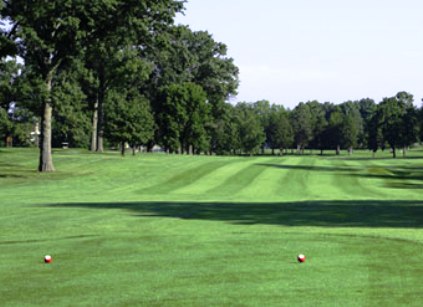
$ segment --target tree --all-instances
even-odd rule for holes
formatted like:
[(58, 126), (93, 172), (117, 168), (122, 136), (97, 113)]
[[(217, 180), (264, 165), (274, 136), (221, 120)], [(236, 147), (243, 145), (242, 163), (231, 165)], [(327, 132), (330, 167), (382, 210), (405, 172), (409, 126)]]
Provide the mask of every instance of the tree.
[(392, 152), (394, 158), (396, 158), (396, 149), (402, 145), (401, 135), (401, 131), (403, 127), (403, 120), (405, 113), (405, 105), (395, 97), (391, 97), (389, 98), (384, 98), (382, 102), (378, 106), (379, 123), (381, 124), (381, 129), (384, 140), (390, 145)]
[(326, 109), (327, 105), (321, 104), (317, 101), (311, 101), (306, 103), (310, 109), (311, 114), (312, 118), (312, 138), (310, 142), (311, 148), (315, 148), (320, 149), (322, 155), (323, 155), (324, 145), (325, 144), (324, 139), (324, 132), (328, 125), (326, 117)]
[(159, 124), (161, 128), (162, 144), (165, 148), (171, 152), (183, 152), (190, 153), (204, 151), (208, 146), (208, 140), (205, 125), (208, 121), (209, 111), (206, 95), (201, 86), (191, 83), (183, 83), (181, 84), (173, 84), (163, 90), (163, 98), (160, 107)]
[(325, 140), (327, 147), (336, 150), (336, 155), (340, 155), (340, 150), (342, 139), (342, 131), (341, 129), (343, 121), (343, 114), (341, 108), (338, 106), (334, 106), (332, 110), (329, 113), (328, 127), (325, 132)]
[(67, 70), (60, 73), (56, 78), (56, 85), (52, 90), (52, 100), (55, 107), (53, 110), (52, 131), (52, 145), (56, 147), (63, 146), (63, 143), (67, 143), (69, 147), (87, 148), (89, 143), (90, 131), (90, 119), (88, 105), (86, 101), (87, 98), (80, 85), (81, 74), (86, 71), (82, 68), (82, 63), (78, 62)]
[(291, 122), (294, 132), (294, 140), (297, 146), (297, 151), (303, 153), (304, 149), (309, 143), (312, 137), (312, 116), (309, 108), (307, 104), (301, 103), (297, 105), (291, 113)]
[[(266, 129), (269, 125), (270, 118), (271, 114), (271, 109), (270, 102), (266, 100), (261, 100), (252, 104), (252, 107), (260, 123), (263, 130), (264, 131), (266, 131)], [(269, 145), (269, 140), (266, 134), (266, 137), (264, 141), (261, 145), (261, 153), (264, 154), (264, 150), (266, 145)]]
[(215, 145), (215, 149), (217, 154), (236, 154), (241, 148), (239, 130), (238, 120), (235, 107), (227, 102), (224, 106), (225, 109), (221, 117), (217, 120), (216, 124)]
[(413, 103), (414, 99), (412, 94), (403, 91), (397, 93), (396, 97), (399, 102), (404, 110), (402, 121), (401, 134), (400, 136), (401, 140), (401, 144), (403, 151), (403, 156), (405, 156), (409, 146), (416, 142), (418, 139), (418, 112), (416, 108)]
[(237, 113), (237, 117), (239, 129), (240, 145), (242, 150), (246, 153), (251, 155), (257, 152), (261, 145), (265, 140), (265, 134), (258, 118), (256, 115), (252, 106), (245, 103), (238, 103), (236, 106)]
[(380, 109), (373, 114), (373, 115), (370, 121), (368, 122), (367, 127), (368, 132), (367, 133), (368, 140), (367, 141), (367, 145), (368, 149), (372, 150), (372, 154), (374, 158), (377, 151), (380, 147), (383, 147), (384, 142), (382, 132), (380, 120), (381, 120)]
[[(148, 53), (148, 59), (154, 63), (154, 67), (149, 84), (147, 88), (156, 115), (159, 116), (159, 107), (162, 102), (160, 93), (162, 88), (167, 87), (173, 84), (181, 84), (186, 82), (193, 83), (201, 86), (207, 95), (207, 100), (210, 107), (210, 112), (209, 121), (206, 126), (211, 151), (217, 150), (217, 135), (218, 123), (226, 110), (225, 101), (232, 95), (236, 93), (236, 89), (238, 85), (238, 68), (234, 65), (233, 60), (226, 55), (227, 51), (227, 47), (222, 43), (216, 42), (208, 32), (204, 31), (195, 32), (191, 30), (186, 26), (175, 26), (171, 31), (164, 33), (155, 37), (155, 44)], [(157, 136), (163, 136), (159, 132)]]
[(268, 144), (274, 153), (274, 149), (279, 149), (282, 156), (283, 150), (287, 148), (292, 145), (293, 141), (293, 131), (290, 123), (288, 114), (286, 110), (282, 107), (278, 108), (272, 106), (272, 112), (269, 117), (269, 122), (266, 128), (266, 136)]
[(357, 102), (359, 107), (360, 114), (363, 122), (363, 128), (362, 132), (359, 136), (359, 138), (358, 142), (360, 147), (365, 148), (372, 147), (366, 142), (368, 142), (370, 135), (369, 137), (371, 123), (372, 119), (375, 114), (377, 110), (377, 106), (373, 99), (368, 98), (364, 98)]
[(342, 145), (348, 149), (348, 153), (351, 154), (354, 147), (357, 147), (358, 143), (358, 137), (362, 134), (363, 128), (363, 123), (359, 109), (358, 104), (353, 102), (349, 101), (342, 104), (341, 107), (343, 111), (343, 121), (341, 125)]
[(1, 11), (1, 17), (10, 20), (12, 27), (8, 34), (18, 46), (19, 54), (24, 60), (26, 66), (30, 66), (35, 76), (43, 81), (45, 94), (41, 102), (41, 133), (39, 171), (54, 171), (51, 150), (51, 126), (53, 106), (51, 93), (57, 73), (66, 63), (69, 58), (77, 53), (83, 38), (89, 33), (89, 24), (82, 19), (89, 16), (85, 6), (69, 2), (65, 5), (61, 5), (56, 1), (33, 1), (30, 6), (26, 0), (11, 0), (6, 2), (4, 7)]
[(133, 90), (109, 91), (106, 98), (107, 104), (106, 121), (107, 123), (105, 132), (107, 136), (111, 141), (119, 143), (121, 146), (121, 154), (125, 156), (125, 147), (127, 142), (132, 148), (134, 154), (136, 147), (146, 144), (153, 137), (154, 131), (154, 120), (150, 108), (148, 100), (140, 95), (137, 91), (132, 89)]
[(20, 73), (23, 67), (14, 60), (3, 60), (0, 61), (0, 137), (7, 146), (20, 145), (29, 145), (29, 134), (32, 122), (32, 114), (26, 109), (17, 103), (22, 84), (22, 80)]

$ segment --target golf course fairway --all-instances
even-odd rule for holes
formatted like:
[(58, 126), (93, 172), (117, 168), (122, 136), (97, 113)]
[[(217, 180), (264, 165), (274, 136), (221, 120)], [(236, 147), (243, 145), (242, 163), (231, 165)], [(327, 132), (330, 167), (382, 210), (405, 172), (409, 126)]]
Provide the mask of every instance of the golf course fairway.
[[(34, 149), (0, 149), (0, 306), (72, 306), (76, 305), (143, 306), (423, 306), (423, 150), (414, 148), (403, 158), (391, 159), (389, 153), (378, 153), (374, 160), (369, 152), (357, 152), (352, 155), (304, 155), (240, 157), (194, 156), (151, 154), (122, 157), (116, 153), (94, 154), (81, 150), (57, 150), (52, 154), (57, 172), (46, 174), (37, 173), (38, 152)], [(305, 255), (306, 261), (300, 264), (296, 259), (299, 254)], [(44, 263), (45, 255), (51, 255), (52, 262)]]

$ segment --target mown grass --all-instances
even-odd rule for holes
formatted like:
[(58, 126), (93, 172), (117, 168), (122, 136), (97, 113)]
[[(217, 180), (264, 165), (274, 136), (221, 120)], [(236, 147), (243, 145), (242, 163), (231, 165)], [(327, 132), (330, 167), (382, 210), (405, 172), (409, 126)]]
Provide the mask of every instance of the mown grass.
[[(37, 151), (24, 149), (0, 149), (0, 306), (34, 305), (130, 305), (175, 306), (241, 305), (246, 306), (396, 306), (400, 305), (419, 306), (423, 305), (423, 192), (423, 152), (416, 148), (406, 158), (390, 159), (388, 153), (380, 154), (373, 160), (368, 152), (358, 152), (351, 156), (228, 157), (145, 155), (122, 157), (113, 153), (100, 155), (78, 150), (58, 150), (53, 154), (57, 172), (50, 174), (36, 173)], [(297, 264), (295, 256), (302, 252), (308, 257), (305, 264)], [(50, 253), (54, 260), (52, 264), (44, 265), (42, 257)]]

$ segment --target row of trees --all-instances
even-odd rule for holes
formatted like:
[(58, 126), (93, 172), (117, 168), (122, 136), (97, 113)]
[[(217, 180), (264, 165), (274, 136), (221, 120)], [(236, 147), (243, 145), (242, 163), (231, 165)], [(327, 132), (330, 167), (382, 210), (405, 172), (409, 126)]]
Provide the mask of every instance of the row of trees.
[(143, 145), (151, 149), (156, 143), (168, 152), (233, 154), (242, 153), (253, 154), (267, 147), (282, 152), (288, 148), (296, 148), (300, 154), (305, 148), (332, 149), (339, 153), (340, 149), (367, 148), (374, 150), (390, 146), (395, 157), (397, 147), (405, 148), (417, 140), (419, 128), (422, 124), (422, 111), (414, 108), (412, 95), (402, 92), (377, 104), (371, 99), (346, 102), (340, 105), (312, 101), (300, 104), (292, 110), (263, 101), (233, 105), (226, 102), (236, 91), (238, 84), (238, 69), (227, 55), (227, 46), (214, 40), (210, 34), (204, 31), (195, 32), (185, 26), (175, 25), (173, 19), (175, 14), (183, 10), (183, 1), (167, 0), (137, 0), (49, 1), (3, 0), (0, 5), (0, 134), (5, 143), (27, 144), (35, 123), (41, 122), (39, 171), (54, 171), (51, 148), (65, 142), (74, 147), (88, 147), (93, 151), (102, 152), (106, 146), (120, 144), (123, 154), (127, 143), (134, 148)]
[(406, 92), (400, 92), (393, 97), (385, 98), (378, 104), (368, 98), (357, 101), (348, 101), (337, 105), (327, 102), (310, 101), (305, 103), (300, 103), (292, 110), (288, 110), (279, 105), (272, 105), (267, 101), (260, 101), (250, 104), (240, 103), (235, 106), (228, 106), (229, 113), (233, 115), (228, 117), (221, 135), (222, 144), (218, 148), (221, 153), (234, 152), (254, 153), (260, 151), (264, 151), (265, 147), (271, 148), (273, 153), (277, 149), (281, 154), (288, 149), (296, 150), (297, 153), (302, 154), (306, 148), (320, 150), (321, 155), (326, 150), (333, 150), (339, 155), (342, 147), (352, 154), (354, 148), (368, 149), (375, 153), (380, 149), (389, 148), (395, 158), (397, 149), (402, 148), (404, 156), (410, 145), (423, 139), (423, 108), (417, 109), (413, 103), (413, 96)]

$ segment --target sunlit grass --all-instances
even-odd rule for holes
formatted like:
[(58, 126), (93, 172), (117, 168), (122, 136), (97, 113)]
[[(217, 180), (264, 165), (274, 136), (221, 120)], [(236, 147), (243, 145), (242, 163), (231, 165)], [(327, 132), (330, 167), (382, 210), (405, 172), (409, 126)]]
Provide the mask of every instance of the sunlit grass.
[[(58, 150), (53, 154), (57, 172), (50, 174), (37, 174), (37, 151), (24, 149), (2, 150), (0, 155), (0, 305), (166, 305), (171, 306), (204, 305), (319, 305), (323, 306), (374, 305), (422, 305), (423, 248), (423, 153), (416, 148), (405, 158), (391, 159), (389, 153), (378, 153), (377, 159), (371, 159), (370, 152), (358, 152), (353, 155), (239, 157), (179, 156), (158, 154), (121, 157), (113, 153), (99, 155), (77, 150)], [(296, 263), (296, 256), (303, 252), (308, 260), (303, 264)], [(53, 263), (49, 265), (42, 263), (45, 254), (53, 255)]]

